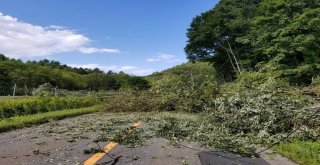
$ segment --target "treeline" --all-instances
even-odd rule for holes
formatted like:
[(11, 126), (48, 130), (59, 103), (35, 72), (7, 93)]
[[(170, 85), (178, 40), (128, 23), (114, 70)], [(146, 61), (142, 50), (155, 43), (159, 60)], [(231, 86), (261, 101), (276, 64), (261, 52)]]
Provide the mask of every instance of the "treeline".
[(214, 66), (220, 78), (226, 81), (231, 81), (240, 76), (244, 72), (261, 72), (259, 73), (273, 72), (275, 76), (287, 79), (291, 84), (298, 85), (302, 84), (307, 85), (311, 83), (312, 78), (320, 72), (320, 57), (319, 48), (320, 40), (320, 0), (221, 0), (214, 8), (194, 18), (187, 33), (189, 39), (185, 49), (189, 59), (193, 61), (210, 61)]
[(123, 73), (124, 72), (117, 73), (110, 71), (106, 73), (97, 68), (96, 69), (78, 68), (73, 68), (66, 65), (63, 65), (56, 61), (42, 60), (38, 61), (31, 61), (23, 62), (20, 60), (11, 59), (1, 54), (0, 55), (0, 89), (4, 89), (11, 88), (15, 84), (19, 87), (30, 89), (35, 88), (42, 84), (49, 83), (52, 85), (61, 89), (74, 90), (92, 90), (96, 91), (101, 90), (117, 90), (121, 88), (145, 89), (149, 88), (148, 82), (141, 77), (134, 76)]

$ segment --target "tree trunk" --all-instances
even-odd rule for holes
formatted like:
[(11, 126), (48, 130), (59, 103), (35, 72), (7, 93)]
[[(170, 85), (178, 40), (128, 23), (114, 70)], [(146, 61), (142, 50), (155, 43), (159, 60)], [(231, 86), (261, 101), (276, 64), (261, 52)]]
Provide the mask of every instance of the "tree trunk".
[(233, 51), (229, 42), (228, 40), (229, 50), (231, 54), (232, 54), (234, 59), (239, 73), (241, 73), (241, 71), (240, 67), (238, 63), (238, 61)]
[(230, 62), (233, 68), (237, 75), (239, 75), (241, 72), (239, 65), (236, 58), (234, 56), (235, 63), (236, 61), (237, 69), (233, 61), (231, 56), (230, 55), (231, 53), (234, 57), (233, 51), (232, 53), (232, 50), (230, 50), (219, 43), (218, 45), (222, 48), (224, 49), (228, 56)]

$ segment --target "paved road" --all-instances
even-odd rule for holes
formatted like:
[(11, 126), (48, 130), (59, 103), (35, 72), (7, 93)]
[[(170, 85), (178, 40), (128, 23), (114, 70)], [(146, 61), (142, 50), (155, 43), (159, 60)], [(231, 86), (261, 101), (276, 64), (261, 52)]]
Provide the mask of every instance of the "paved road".
[[(53, 121), (49, 123), (38, 126), (13, 131), (4, 133), (0, 133), (0, 165), (20, 165), (63, 164), (81, 164), (94, 154), (84, 154), (84, 150), (94, 147), (107, 145), (110, 142), (93, 143), (94, 139), (105, 132), (106, 123), (115, 118), (121, 118), (122, 123), (118, 122), (119, 125), (130, 126), (130, 121), (137, 117), (136, 115), (116, 114), (91, 114), (63, 120), (59, 121)], [(116, 165), (138, 164), (136, 165), (148, 165), (152, 164), (157, 165), (172, 165), (181, 164), (198, 165), (202, 164), (206, 165), (221, 164), (240, 164), (247, 165), (256, 164), (263, 165), (268, 163), (262, 159), (243, 158), (233, 155), (218, 153), (213, 153), (208, 150), (193, 143), (182, 142), (184, 147), (171, 146), (166, 139), (160, 138), (151, 138), (142, 146), (134, 148), (130, 148), (122, 145), (118, 145), (114, 148), (105, 156), (96, 163), (99, 164), (111, 164), (115, 162), (111, 157), (116, 158)], [(143, 124), (140, 126), (146, 128), (147, 126)], [(189, 149), (195, 148), (199, 150)]]

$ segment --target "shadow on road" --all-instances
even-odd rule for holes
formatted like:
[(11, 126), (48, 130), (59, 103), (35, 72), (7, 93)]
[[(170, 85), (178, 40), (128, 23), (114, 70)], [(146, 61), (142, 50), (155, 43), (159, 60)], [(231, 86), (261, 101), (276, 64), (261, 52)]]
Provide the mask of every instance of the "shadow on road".
[(198, 153), (200, 161), (202, 165), (270, 165), (264, 159), (260, 158), (243, 157), (233, 154), (218, 152), (211, 151), (209, 152), (200, 152)]

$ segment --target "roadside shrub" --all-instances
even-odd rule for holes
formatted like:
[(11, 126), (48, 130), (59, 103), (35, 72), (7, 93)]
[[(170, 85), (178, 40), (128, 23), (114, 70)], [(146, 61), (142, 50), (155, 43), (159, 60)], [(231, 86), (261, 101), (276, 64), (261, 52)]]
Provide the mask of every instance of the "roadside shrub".
[(40, 98), (35, 98), (19, 100), (10, 100), (5, 102), (1, 102), (0, 105), (0, 119), (8, 118), (11, 117), (16, 116), (33, 114), (59, 110), (66, 109), (71, 109), (75, 108), (88, 107), (93, 105), (97, 103), (95, 99), (87, 97), (86, 98), (72, 97), (38, 97)]
[[(211, 90), (209, 84), (208, 86), (201, 84), (203, 85), (196, 87), (192, 88), (180, 89), (177, 85), (176, 90), (164, 91), (168, 89), (155, 89), (147, 91), (126, 90), (121, 92), (116, 93), (112, 95), (108, 98), (106, 100), (105, 110), (115, 112), (136, 112), (159, 111), (173, 111), (196, 112), (200, 112), (204, 111), (206, 103), (208, 105), (208, 99), (213, 97), (216, 95), (215, 91)], [(211, 87), (216, 89), (216, 86)]]
[(304, 64), (306, 65), (302, 65), (294, 69), (288, 69), (283, 71), (282, 77), (286, 77), (289, 80), (290, 84), (297, 86), (307, 86), (313, 83), (313, 78), (314, 76), (318, 76), (320, 71), (320, 65), (318, 64)]
[(153, 83), (151, 90), (153, 92), (157, 95), (161, 97), (160, 101), (163, 106), (164, 110), (175, 110), (189, 112), (201, 112), (203, 111), (208, 99), (216, 97), (219, 91), (219, 84), (216, 80), (215, 73), (214, 69), (206, 63), (199, 63), (191, 64), (193, 63), (188, 63), (183, 65), (175, 67), (171, 70), (165, 71), (164, 72), (160, 79)]
[(317, 77), (312, 78), (312, 82), (310, 86), (310, 87), (314, 89), (312, 90), (316, 92), (314, 93), (318, 96), (320, 96), (320, 76), (315, 76)]
[(246, 72), (242, 72), (237, 78), (234, 82), (224, 85), (224, 87), (227, 87), (226, 91), (236, 92), (251, 89), (258, 89), (265, 88), (268, 90), (275, 90), (283, 88), (287, 88), (290, 86), (288, 80), (280, 77), (282, 73), (280, 72), (282, 71), (264, 72), (252, 72), (248, 71)]
[(50, 83), (45, 83), (41, 85), (38, 88), (34, 89), (33, 88), (32, 95), (35, 96), (54, 96), (54, 92), (53, 87)]
[(312, 82), (311, 85), (314, 86), (320, 86), (320, 76), (317, 76), (312, 78)]
[(161, 106), (160, 103), (159, 98), (151, 92), (147, 91), (126, 90), (118, 94), (115, 94), (106, 99), (106, 103), (104, 109), (105, 111), (118, 112), (142, 112), (155, 111), (159, 110)]

